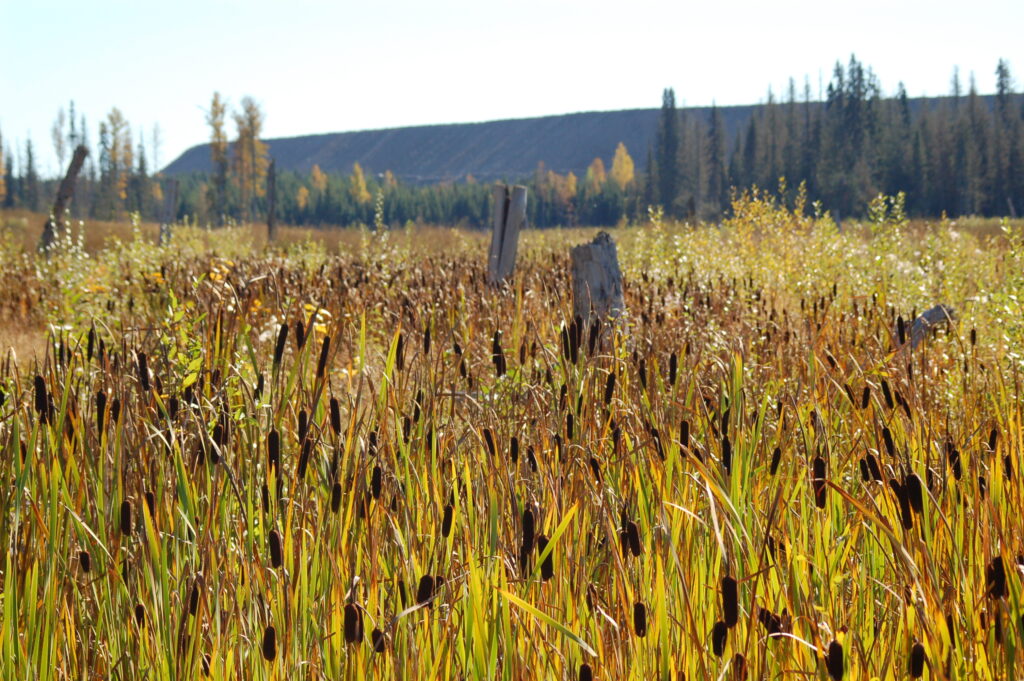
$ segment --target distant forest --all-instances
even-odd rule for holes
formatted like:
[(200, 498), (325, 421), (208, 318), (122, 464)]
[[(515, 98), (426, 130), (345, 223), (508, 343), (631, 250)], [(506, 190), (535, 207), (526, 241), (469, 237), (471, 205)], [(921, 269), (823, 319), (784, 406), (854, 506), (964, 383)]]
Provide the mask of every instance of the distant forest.
[[(695, 112), (677, 109), (673, 89), (664, 90), (657, 129), (645, 150), (616, 145), (610, 167), (597, 157), (581, 176), (547, 170), (542, 162), (529, 177), (508, 178), (529, 186), (529, 222), (534, 226), (610, 225), (647, 219), (648, 207), (661, 206), (667, 217), (712, 220), (728, 212), (731, 193), (755, 187), (792, 194), (804, 182), (809, 199), (842, 218), (863, 215), (872, 197), (905, 192), (907, 212), (916, 216), (962, 215), (1017, 216), (1024, 208), (1024, 98), (1017, 94), (1007, 61), (997, 63), (994, 96), (979, 96), (973, 77), (965, 89), (954, 72), (950, 95), (914, 107), (902, 82), (893, 96), (884, 96), (875, 73), (852, 57), (847, 65), (837, 63), (822, 101), (812, 101), (809, 84), (800, 93), (792, 79), (783, 98), (770, 94), (735, 134), (729, 135), (718, 108)], [(96, 146), (91, 145), (84, 118), (61, 111), (51, 133), (62, 165), (77, 144), (91, 147), (73, 208), (74, 216), (112, 219), (138, 212), (144, 219), (159, 220), (168, 208), (172, 216), (206, 225), (265, 219), (268, 208), (267, 183), (272, 151), (262, 139), (263, 111), (248, 97), (231, 116), (236, 130), (229, 140), (227, 104), (215, 93), (206, 119), (210, 129), (211, 172), (193, 172), (177, 177), (176, 204), (165, 207), (173, 181), (150, 170), (145, 146), (116, 107), (99, 125)], [(356, 163), (348, 173), (276, 171), (276, 220), (294, 225), (402, 225), (410, 222), (481, 227), (489, 225), (490, 186), (471, 177), (427, 185), (400, 182), (391, 172), (367, 173)], [(0, 136), (0, 206), (45, 209), (55, 190), (56, 180), (43, 181), (38, 174), (32, 145), (6, 153)]]

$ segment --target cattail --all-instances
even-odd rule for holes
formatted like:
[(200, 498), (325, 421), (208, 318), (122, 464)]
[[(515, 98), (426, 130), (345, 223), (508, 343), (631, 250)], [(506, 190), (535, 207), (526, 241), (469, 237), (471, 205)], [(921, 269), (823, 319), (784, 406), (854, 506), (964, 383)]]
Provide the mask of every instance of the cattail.
[(1001, 599), (1007, 594), (1006, 585), (1006, 575), (1003, 560), (1001, 556), (996, 556), (989, 564), (986, 568), (986, 582), (987, 594), (990, 598), (997, 599)]
[[(297, 351), (301, 351), (307, 338), (305, 327), (301, 319), (295, 321), (294, 327), (296, 347)], [(311, 329), (312, 327), (312, 323), (316, 315), (311, 318)]]
[(881, 384), (884, 398), (888, 409), (890, 410), (894, 409), (895, 404), (894, 403), (893, 398), (888, 382), (884, 379), (882, 379)]
[(724, 618), (724, 622), (727, 628), (733, 628), (738, 622), (739, 615), (738, 602), (738, 586), (736, 580), (730, 576), (722, 577), (721, 583), (722, 601)]
[(678, 359), (676, 354), (674, 350), (670, 356), (669, 365), (669, 382), (670, 386), (674, 386), (676, 382), (678, 365)]
[(79, 561), (81, 570), (84, 574), (88, 574), (91, 570), (91, 558), (89, 552), (86, 550), (81, 550), (79, 553)]
[[(380, 654), (385, 652), (386, 641), (384, 633), (378, 628), (374, 628), (371, 633), (371, 638), (372, 648), (374, 652)], [(426, 344), (429, 346), (429, 332), (428, 332)]]
[(977, 340), (977, 333), (976, 328), (971, 327), (973, 328), (970, 331), (970, 344), (975, 347)]
[(329, 335), (325, 335), (322, 345), (321, 351), (318, 360), (316, 375), (318, 379), (323, 378), (326, 372), (327, 363), (330, 349), (330, 342), (331, 340)]
[(827, 487), (826, 482), (826, 465), (824, 460), (820, 455), (815, 457), (813, 464), (813, 473), (812, 482), (814, 489), (816, 507), (820, 509), (825, 508), (826, 502)]
[(868, 468), (871, 474), (872, 479), (879, 482), (883, 481), (883, 478), (880, 466), (876, 457), (872, 453), (868, 453), (865, 458), (867, 463)]
[(861, 474), (861, 478), (863, 482), (868, 482), (871, 478), (870, 470), (869, 469), (866, 458), (862, 457), (859, 461), (859, 469)]
[(275, 529), (269, 533), (268, 540), (270, 558), (271, 566), (276, 569), (282, 565), (282, 548), (280, 535), (278, 531)]
[(288, 331), (288, 327), (286, 323), (282, 323), (280, 328), (275, 347), (273, 359), (273, 365), (275, 369), (280, 366), (287, 340)]
[(862, 392), (861, 403), (861, 409), (865, 409), (869, 406), (871, 393), (870, 387), (866, 384)]
[(923, 645), (919, 642), (915, 642), (911, 648), (909, 666), (910, 676), (913, 678), (920, 678), (923, 673), (925, 661), (925, 650)]
[(635, 602), (633, 609), (633, 618), (634, 630), (637, 637), (641, 638), (645, 637), (647, 632), (646, 609), (645, 605), (641, 602)]
[(728, 434), (723, 434), (722, 441), (722, 464), (727, 474), (731, 474), (732, 458), (732, 452), (731, 443)]
[(39, 415), (41, 421), (45, 423), (47, 421), (49, 402), (46, 385), (44, 380), (41, 376), (37, 374), (34, 379), (34, 402), (35, 410)]
[(107, 396), (103, 391), (98, 391), (95, 400), (96, 410), (97, 432), (101, 434), (104, 429), (104, 426), (106, 414)]
[(143, 604), (139, 603), (140, 604), (136, 604), (134, 611), (134, 615), (136, 622), (139, 627), (143, 626), (145, 622), (146, 612), (145, 608)]
[(382, 469), (380, 465), (375, 465), (372, 472), (371, 479), (371, 494), (375, 500), (379, 500), (382, 490)]
[(312, 441), (309, 439), (305, 439), (302, 443), (297, 471), (297, 476), (299, 480), (304, 480), (312, 448)]
[(120, 530), (123, 536), (130, 536), (132, 532), (132, 510), (130, 500), (123, 500), (120, 506)]
[(454, 508), (452, 504), (447, 504), (444, 510), (444, 514), (442, 524), (442, 536), (447, 539), (450, 536), (452, 528)]
[(423, 604), (428, 603), (434, 594), (435, 586), (435, 581), (433, 576), (429, 575), (423, 575), (420, 580), (417, 588), (416, 601), (419, 604)]
[(424, 325), (423, 340), (423, 351), (424, 355), (429, 355), (430, 351), (431, 343), (431, 334), (430, 323), (429, 321)]
[(522, 521), (523, 531), (523, 536), (522, 545), (524, 553), (528, 553), (533, 548), (535, 537), (535, 529), (534, 514), (530, 508), (526, 508), (523, 513)]
[(155, 494), (151, 490), (147, 490), (144, 494), (144, 501), (149, 512), (150, 518), (155, 518), (156, 514), (155, 503)]
[(519, 456), (519, 442), (517, 436), (512, 436), (510, 439), (510, 458), (513, 463), (517, 463)]
[(894, 441), (890, 430), (887, 426), (882, 428), (882, 433), (885, 446), (890, 457), (896, 457)]
[(570, 441), (573, 439), (574, 429), (574, 418), (572, 412), (566, 412), (566, 439)]
[(332, 487), (330, 505), (332, 513), (336, 513), (339, 511), (342, 498), (342, 487), (340, 482), (335, 481)]
[(906, 335), (905, 324), (904, 320), (902, 316), (897, 316), (897, 326), (899, 345), (903, 346), (906, 342)]
[(844, 671), (843, 647), (838, 641), (833, 640), (829, 645), (825, 658), (825, 662), (826, 668), (830, 676), (833, 681), (841, 681)]
[(346, 643), (360, 643), (363, 639), (363, 627), (362, 614), (359, 608), (354, 603), (350, 603), (345, 606), (344, 613), (344, 632)]
[(642, 552), (642, 547), (638, 527), (636, 523), (632, 521), (626, 522), (625, 532), (628, 548), (634, 557), (639, 557)]
[(690, 445), (690, 426), (687, 420), (682, 420), (680, 426), (680, 445), (683, 450), (688, 450)]
[(578, 677), (578, 681), (593, 681), (593, 673), (590, 665), (586, 663), (582, 663), (579, 668)]
[(728, 633), (728, 629), (724, 621), (717, 621), (713, 626), (711, 635), (712, 641), (712, 649), (715, 656), (720, 657), (724, 654)]
[(917, 513), (923, 513), (924, 496), (923, 491), (923, 487), (920, 478), (915, 473), (911, 473), (904, 479), (904, 486), (906, 489), (911, 508)]
[(773, 477), (776, 474), (781, 460), (781, 456), (782, 452), (780, 447), (775, 447), (772, 455), (770, 467), (770, 473)]
[(87, 352), (86, 350), (87, 361), (91, 361), (93, 354), (94, 345), (96, 337), (94, 325), (90, 327), (87, 337)]
[(268, 464), (268, 468), (276, 474), (279, 474), (280, 456), (280, 437), (277, 429), (272, 429), (268, 435), (267, 440)]
[(912, 507), (910, 503), (909, 496), (906, 486), (894, 479), (890, 481), (890, 486), (896, 494), (900, 509), (902, 524), (905, 530), (909, 530), (913, 529)]
[(501, 344), (501, 332), (496, 330), (492, 338), (492, 362), (494, 365), (497, 377), (500, 378), (505, 375), (507, 366), (503, 351)]
[(988, 449), (993, 452), (995, 452), (997, 444), (998, 434), (998, 428), (993, 427), (990, 433), (988, 444)]
[(200, 596), (200, 590), (198, 577), (193, 583), (189, 596), (189, 615), (195, 616), (198, 611)]
[(647, 378), (647, 369), (646, 358), (641, 358), (640, 361), (638, 371), (640, 382), (642, 387), (646, 392), (648, 383)]
[(767, 609), (761, 608), (758, 613), (758, 618), (760, 622), (765, 629), (769, 638), (776, 638), (784, 632), (782, 618), (778, 615)]
[(139, 352), (137, 355), (137, 368), (140, 385), (142, 389), (143, 394), (148, 394), (150, 391), (150, 383), (149, 372), (147, 362), (147, 358), (145, 353)]
[[(541, 576), (543, 581), (550, 580), (553, 576), (553, 549), (543, 561), (541, 565)], [(537, 537), (536, 543), (539, 554), (543, 554), (547, 548), (548, 544), (548, 538), (542, 534)]]
[(272, 663), (276, 657), (276, 632), (273, 625), (268, 625), (265, 630), (262, 641), (262, 652), (264, 659)]
[(482, 432), (489, 455), (493, 458), (496, 454), (496, 448), (494, 438), (490, 428), (484, 427)]

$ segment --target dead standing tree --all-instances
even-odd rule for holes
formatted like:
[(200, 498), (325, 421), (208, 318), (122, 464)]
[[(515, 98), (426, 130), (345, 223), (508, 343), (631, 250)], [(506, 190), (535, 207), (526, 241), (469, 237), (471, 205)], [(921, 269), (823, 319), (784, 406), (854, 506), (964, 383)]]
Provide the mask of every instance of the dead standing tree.
[(89, 150), (83, 145), (78, 145), (75, 150), (66, 174), (60, 184), (50, 216), (44, 226), (38, 246), (38, 251), (47, 253), (56, 241), (58, 228), (64, 228), (64, 214), (69, 207), (74, 194), (75, 182)]
[(515, 264), (519, 233), (526, 225), (527, 190), (525, 186), (517, 185), (510, 187), (497, 183), (493, 189), (493, 228), (488, 261), (488, 281), (492, 284), (500, 284), (511, 277)]

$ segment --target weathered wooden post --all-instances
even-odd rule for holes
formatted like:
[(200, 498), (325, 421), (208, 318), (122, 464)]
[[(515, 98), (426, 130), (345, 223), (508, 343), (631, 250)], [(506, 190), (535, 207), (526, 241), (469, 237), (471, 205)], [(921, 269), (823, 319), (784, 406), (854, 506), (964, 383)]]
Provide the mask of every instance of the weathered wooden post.
[(527, 187), (519, 185), (509, 187), (499, 183), (493, 187), (493, 228), (488, 261), (488, 281), (492, 284), (499, 284), (510, 278), (515, 265), (519, 232), (526, 227)]
[(593, 315), (604, 321), (612, 320), (625, 310), (623, 295), (622, 278), (618, 262), (616, 246), (609, 233), (602, 231), (589, 243), (573, 247), (570, 252), (571, 260), (573, 303), (573, 314), (589, 327)]
[(172, 233), (172, 225), (175, 220), (178, 197), (179, 184), (177, 179), (170, 179), (167, 183), (167, 190), (164, 196), (164, 202), (161, 211), (161, 216), (159, 232), (159, 245), (165, 245), (171, 241)]
[(47, 252), (55, 241), (58, 227), (64, 224), (64, 213), (68, 209), (74, 193), (75, 182), (89, 150), (83, 145), (78, 145), (75, 150), (66, 174), (60, 184), (51, 213), (50, 217), (45, 224), (38, 246), (40, 252)]
[(273, 243), (276, 237), (276, 177), (275, 160), (271, 159), (268, 170), (267, 179), (268, 212), (267, 215), (267, 233), (268, 243)]

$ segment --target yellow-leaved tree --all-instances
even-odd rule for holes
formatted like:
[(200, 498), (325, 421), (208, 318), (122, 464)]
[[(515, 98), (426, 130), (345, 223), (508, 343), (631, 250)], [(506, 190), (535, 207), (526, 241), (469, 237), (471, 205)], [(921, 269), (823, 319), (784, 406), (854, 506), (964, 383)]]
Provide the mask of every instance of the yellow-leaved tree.
[(241, 101), (242, 111), (234, 114), (237, 131), (237, 138), (234, 145), (234, 178), (239, 188), (243, 220), (249, 220), (254, 211), (254, 200), (265, 195), (265, 181), (269, 163), (268, 145), (261, 138), (264, 116), (258, 105), (252, 98), (247, 96)]
[(360, 204), (367, 204), (372, 198), (368, 189), (364, 173), (359, 163), (357, 161), (353, 166), (353, 171), (350, 180), (350, 194), (355, 201)]
[(299, 211), (305, 211), (308, 205), (310, 193), (308, 189), (304, 186), (300, 186), (296, 193), (296, 203)]
[(310, 172), (310, 183), (314, 190), (315, 190), (319, 193), (326, 191), (328, 180), (326, 174), (322, 172), (318, 164), (314, 164)]
[(624, 190), (635, 182), (635, 169), (633, 160), (629, 154), (625, 145), (621, 142), (618, 142), (613, 159), (611, 173), (611, 178), (620, 189)]
[(586, 172), (585, 179), (585, 187), (590, 194), (598, 194), (607, 180), (606, 170), (602, 159), (598, 157), (592, 161)]

